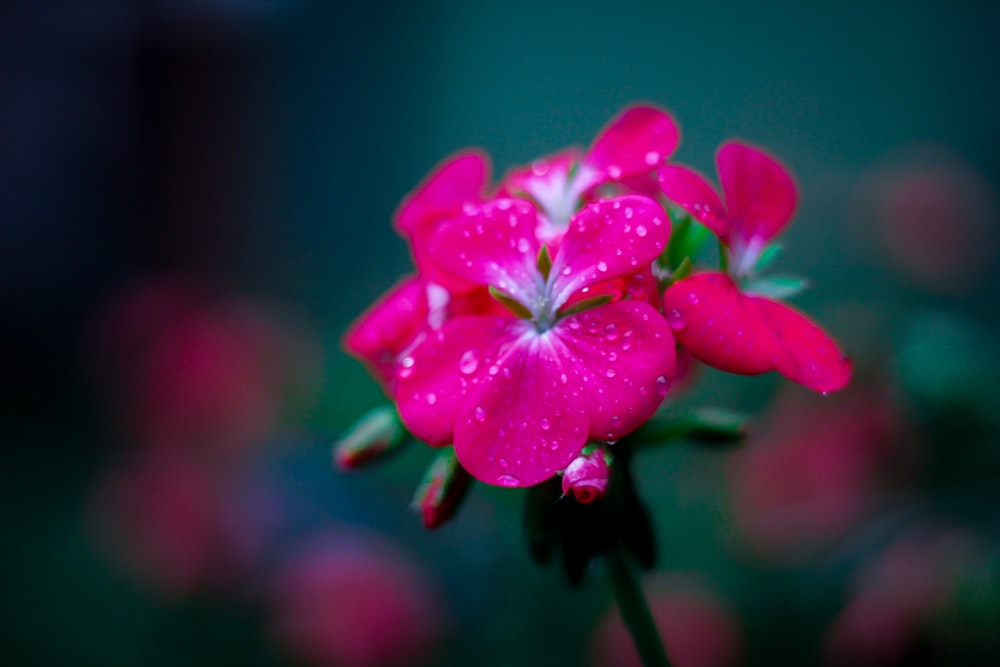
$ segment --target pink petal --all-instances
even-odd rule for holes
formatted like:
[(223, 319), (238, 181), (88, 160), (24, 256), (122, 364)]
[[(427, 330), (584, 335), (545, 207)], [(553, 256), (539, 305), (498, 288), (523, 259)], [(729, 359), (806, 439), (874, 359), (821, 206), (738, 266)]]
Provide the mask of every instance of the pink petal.
[(404, 279), (383, 296), (351, 325), (344, 337), (344, 346), (348, 352), (367, 362), (371, 369), (384, 383), (393, 376), (397, 356), (405, 350), (422, 330), (427, 327), (428, 311), (425, 281), (413, 276)]
[(670, 223), (662, 208), (654, 200), (638, 195), (628, 195), (611, 199), (601, 200), (585, 207), (571, 219), (570, 226), (563, 238), (551, 270), (553, 275), (552, 298), (558, 308), (574, 294), (589, 286), (643, 270), (663, 251), (669, 241)]
[(510, 346), (498, 362), (496, 374), (487, 373), (463, 405), (464, 412), (455, 425), (455, 452), (464, 468), (480, 481), (501, 486), (531, 486), (547, 479), (570, 463), (587, 441), (586, 405), (566, 391), (572, 370), (561, 357), (557, 337), (552, 330), (541, 335), (528, 326), (525, 333)]
[(833, 391), (844, 387), (850, 379), (851, 365), (828, 334), (790, 306), (761, 297), (742, 294), (727, 275), (719, 273), (701, 273), (676, 283), (666, 290), (663, 297), (664, 311), (679, 343), (700, 361), (728, 372), (751, 375), (776, 370), (792, 380), (817, 391)]
[(585, 161), (605, 176), (605, 180), (620, 180), (648, 174), (672, 154), (678, 144), (678, 129), (672, 118), (664, 111), (651, 107), (640, 106), (627, 109), (609, 124), (599, 135)]
[(693, 217), (711, 230), (723, 241), (728, 241), (730, 227), (728, 215), (722, 203), (711, 184), (700, 174), (688, 168), (675, 165), (667, 165), (659, 168), (658, 175), (661, 190), (669, 199), (690, 213)]
[(507, 293), (528, 306), (540, 287), (537, 261), (540, 245), (536, 237), (537, 215), (531, 203), (514, 199), (497, 199), (477, 207), (467, 207), (465, 215), (442, 224), (432, 239), (431, 254), (437, 265), (457, 278), (483, 285), (491, 285)]
[(396, 219), (399, 229), (411, 235), (427, 222), (459, 213), (464, 203), (481, 201), (485, 187), (488, 183), (490, 169), (488, 157), (485, 153), (478, 151), (460, 153), (448, 159), (433, 171), (427, 179), (404, 199), (397, 212)]
[(740, 238), (748, 245), (751, 241), (766, 242), (779, 234), (790, 221), (796, 205), (796, 187), (787, 170), (776, 160), (760, 150), (747, 145), (732, 142), (723, 145), (717, 154), (717, 166), (730, 220), (731, 234)]
[(850, 380), (852, 365), (833, 339), (822, 329), (801, 313), (786, 304), (757, 296), (747, 296), (746, 299), (756, 301), (762, 314), (769, 324), (774, 334), (781, 342), (786, 354), (776, 365), (776, 370), (790, 379), (811, 389), (822, 392), (836, 391), (845, 387)]
[(675, 363), (675, 344), (671, 330), (660, 313), (647, 304), (636, 301), (621, 301), (588, 310), (561, 320), (553, 330), (558, 336), (562, 347), (559, 354), (568, 377), (561, 390), (575, 404), (585, 404), (589, 423), (589, 437), (598, 440), (615, 440), (630, 433), (646, 422), (659, 406), (668, 389)]
[(409, 430), (418, 438), (432, 445), (438, 446), (452, 443), (455, 420), (462, 414), (466, 396), (485, 378), (490, 377), (490, 371), (495, 365), (504, 345), (520, 336), (531, 324), (519, 319), (463, 316), (448, 321), (439, 331), (432, 333), (398, 363), (396, 377), (396, 398), (401, 417)]
[(700, 273), (675, 283), (664, 292), (663, 299), (664, 312), (678, 342), (697, 359), (718, 369), (733, 373), (751, 375), (763, 373), (773, 369), (784, 353), (761, 315), (756, 303), (745, 298), (728, 275), (720, 273)]

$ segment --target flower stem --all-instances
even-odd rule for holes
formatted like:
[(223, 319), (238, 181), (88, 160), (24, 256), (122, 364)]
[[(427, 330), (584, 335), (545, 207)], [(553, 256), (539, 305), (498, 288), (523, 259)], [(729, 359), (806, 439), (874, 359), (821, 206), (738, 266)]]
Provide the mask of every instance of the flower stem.
[(608, 556), (608, 569), (611, 585), (625, 624), (632, 638), (644, 667), (670, 667), (670, 663), (657, 630), (642, 588), (622, 549), (620, 547)]

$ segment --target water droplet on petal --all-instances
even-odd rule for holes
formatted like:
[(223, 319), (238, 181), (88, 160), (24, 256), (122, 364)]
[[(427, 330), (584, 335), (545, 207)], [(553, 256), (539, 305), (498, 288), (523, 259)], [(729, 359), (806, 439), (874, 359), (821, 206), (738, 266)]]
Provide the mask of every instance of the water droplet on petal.
[(615, 377), (616, 373), (614, 369), (609, 368), (606, 372), (606, 377), (611, 378)]
[(657, 396), (662, 399), (669, 391), (669, 383), (665, 377), (661, 375), (662, 376), (657, 377), (655, 385), (655, 391)]
[(477, 406), (474, 411), (474, 416), (477, 421), (481, 423), (485, 421), (486, 417), (486, 413), (485, 409), (481, 406)]
[(607, 172), (610, 178), (615, 179), (621, 178), (622, 173), (622, 168), (616, 165), (612, 165), (607, 168)]
[(520, 479), (514, 476), (510, 475), (502, 475), (497, 478), (497, 484), (501, 486), (510, 487), (515, 487), (520, 485), (521, 483)]
[(551, 425), (549, 420), (546, 418), (542, 418), (539, 423), (540, 428), (545, 431), (549, 430)]
[(645, 226), (641, 225), (637, 225), (636, 229), (636, 233), (639, 237), (643, 237), (647, 235), (647, 230)]
[(688, 294), (687, 298), (688, 302), (692, 305), (698, 305), (699, 301), (699, 300), (698, 296), (694, 293), (693, 292)]
[(633, 216), (633, 209), (630, 207), (626, 207), (624, 210), (624, 215), (626, 219), (631, 219)]
[(530, 248), (529, 242), (527, 238), (522, 238), (518, 241), (517, 245), (519, 252), (523, 253), (527, 253)]
[(564, 384), (568, 383), (568, 378), (565, 372), (560, 375), (560, 381)]
[(459, 368), (462, 373), (466, 374), (470, 374), (476, 371), (479, 362), (477, 353), (473, 350), (468, 350), (461, 356), (459, 363)]
[(436, 394), (432, 393), (429, 393), (426, 398), (426, 400), (429, 405), (433, 405), (437, 402), (437, 398)]
[(606, 262), (602, 261), (600, 261), (597, 266), (598, 271), (602, 272), (606, 272), (608, 269)]
[(607, 341), (612, 342), (618, 339), (619, 336), (617, 331), (617, 327), (615, 323), (609, 323), (605, 328), (605, 337)]
[(682, 313), (677, 309), (672, 309), (667, 314), (667, 319), (670, 326), (674, 331), (682, 331), (686, 325), (686, 322)]
[(645, 162), (648, 166), (652, 166), (656, 165), (660, 158), (659, 152), (655, 151), (648, 151), (645, 156)]

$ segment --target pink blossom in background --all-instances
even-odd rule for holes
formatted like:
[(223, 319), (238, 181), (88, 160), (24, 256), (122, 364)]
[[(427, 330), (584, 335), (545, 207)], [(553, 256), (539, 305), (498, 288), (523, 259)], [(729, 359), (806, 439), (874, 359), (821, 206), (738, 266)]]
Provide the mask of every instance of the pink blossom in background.
[(441, 225), (432, 244), (439, 265), (462, 279), (501, 290), (529, 318), (462, 316), (450, 320), (400, 362), (397, 376), (399, 409), (405, 423), (417, 437), (433, 445), (453, 444), (461, 464), (478, 480), (505, 486), (530, 486), (553, 476), (574, 458), (588, 438), (614, 440), (638, 428), (659, 405), (667, 389), (675, 354), (669, 326), (649, 304), (634, 300), (606, 303), (572, 315), (560, 311), (577, 292), (643, 269), (666, 248), (670, 225), (660, 206), (645, 197), (626, 196), (589, 205), (573, 217), (546, 276), (536, 264), (541, 246), (534, 233), (538, 223), (534, 207), (520, 200), (501, 199), (467, 210), (466, 217)]
[(134, 285), (111, 302), (98, 323), (95, 369), (115, 400), (123, 438), (140, 446), (164, 443), (189, 449), (194, 455), (226, 465), (225, 461), (243, 456), (270, 433), (279, 410), (283, 391), (294, 382), (306, 383), (306, 360), (315, 353), (302, 336), (272, 322), (259, 307), (239, 298), (221, 295), (184, 278), (168, 278)]
[(953, 593), (958, 576), (979, 557), (977, 546), (971, 535), (957, 530), (935, 534), (909, 534), (863, 565), (854, 579), (846, 604), (831, 626), (826, 636), (825, 651), (828, 664), (837, 666), (882, 667), (898, 665), (915, 644), (931, 637), (931, 626), (944, 620), (937, 618)]
[(271, 635), (298, 663), (315, 667), (405, 667), (429, 664), (449, 624), (443, 603), (426, 574), (391, 543), (342, 531), (313, 537), (279, 565), (270, 585)]
[(679, 343), (701, 362), (728, 372), (752, 375), (774, 370), (815, 391), (829, 392), (843, 388), (849, 381), (852, 365), (833, 339), (822, 329), (797, 310), (781, 302), (745, 291), (742, 280), (751, 275), (764, 247), (790, 223), (798, 195), (793, 181), (784, 166), (759, 149), (737, 142), (724, 143), (717, 155), (718, 172), (725, 198), (724, 203), (707, 179), (687, 167), (666, 164), (657, 170), (662, 192), (717, 235), (728, 254), (728, 273), (698, 273), (669, 286), (663, 295), (663, 308)]
[(865, 242), (871, 244), (871, 231), (878, 233), (878, 247), (884, 249), (892, 263), (920, 287), (939, 294), (964, 294), (980, 286), (997, 259), (998, 230), (1000, 226), (1000, 208), (996, 190), (977, 168), (943, 147), (919, 146), (905, 148), (888, 164), (881, 167), (867, 178), (859, 189), (855, 216), (865, 227)]
[(500, 187), (500, 195), (527, 196), (537, 205), (539, 212), (538, 238), (545, 243), (557, 242), (565, 231), (570, 219), (582, 204), (591, 201), (595, 190), (605, 185), (616, 184), (620, 195), (629, 192), (653, 196), (656, 190), (649, 175), (672, 154), (678, 143), (679, 131), (674, 121), (666, 112), (651, 106), (633, 106), (622, 112), (601, 131), (590, 150), (585, 153), (573, 148), (534, 162), (529, 167), (514, 169), (504, 179)]
[[(648, 582), (645, 586), (651, 612), (673, 667), (734, 667), (742, 663), (744, 652), (742, 631), (738, 620), (722, 599), (694, 580), (676, 575), (659, 575)], [(604, 615), (594, 633), (591, 648), (591, 662), (594, 667), (641, 667), (641, 662), (618, 610), (614, 608)]]
[(729, 477), (730, 499), (734, 519), (744, 541), (757, 553), (778, 562), (793, 561), (816, 554), (855, 527), (872, 508), (875, 496), (885, 482), (888, 468), (904, 472), (913, 461), (913, 452), (908, 453), (900, 446), (904, 439), (909, 446), (916, 442), (890, 395), (881, 390), (870, 389), (831, 399), (788, 393), (773, 409), (766, 429), (759, 435), (752, 435), (747, 447), (732, 463)]
[[(86, 509), (85, 521), (97, 550), (145, 589), (172, 600), (200, 591), (227, 588), (247, 574), (262, 548), (266, 532), (275, 517), (260, 503), (250, 503), (238, 479), (221, 479), (218, 470), (209, 470), (195, 463), (180, 448), (152, 447), (140, 451), (111, 467), (97, 481)], [(246, 522), (247, 512), (253, 512), (253, 523)]]

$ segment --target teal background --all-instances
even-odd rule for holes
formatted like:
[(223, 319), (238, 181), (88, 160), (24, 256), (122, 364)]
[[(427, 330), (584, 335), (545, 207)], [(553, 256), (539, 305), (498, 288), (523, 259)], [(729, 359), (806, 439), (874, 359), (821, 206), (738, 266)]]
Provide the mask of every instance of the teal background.
[[(542, 665), (586, 663), (590, 631), (611, 600), (598, 571), (572, 590), (556, 568), (532, 564), (520, 534), (521, 493), (476, 487), (459, 517), (437, 533), (424, 533), (406, 506), (430, 454), (416, 448), (363, 475), (338, 475), (329, 465), (329, 444), (382, 394), (360, 365), (340, 351), (341, 334), (365, 307), (411, 269), (408, 250), (389, 222), (401, 198), (450, 153), (475, 145), (492, 155), (494, 175), (568, 145), (586, 146), (615, 114), (633, 101), (668, 108), (682, 129), (676, 160), (714, 175), (713, 155), (718, 144), (735, 136), (766, 147), (792, 168), (800, 188), (800, 204), (779, 269), (808, 276), (814, 287), (795, 301), (844, 342), (863, 378), (880, 372), (899, 379), (928, 447), (926, 470), (894, 492), (900, 512), (868, 517), (877, 537), (843, 545), (804, 565), (775, 566), (748, 555), (733, 527), (724, 484), (731, 453), (683, 445), (644, 453), (637, 464), (640, 487), (656, 518), (662, 571), (699, 572), (738, 614), (746, 641), (745, 664), (820, 664), (821, 638), (856, 564), (920, 516), (942, 518), (980, 533), (997, 572), (998, 462), (996, 267), (960, 294), (941, 294), (915, 283), (891, 263), (862, 205), (867, 180), (921, 145), (941, 146), (980, 173), (993, 196), (993, 231), (1000, 169), (998, 7), (979, 2), (677, 3), (673, 2), (329, 3), (305, 0), (228, 2), (13, 2), (0, 9), (0, 287), (6, 355), (2, 407), (0, 641), (6, 664), (125, 665), (286, 665), (265, 634), (266, 610), (250, 599), (204, 594), (166, 603), (129, 581), (91, 546), (81, 522), (84, 499), (105, 465), (124, 448), (99, 393), (102, 361), (87, 344), (94, 316), (119, 287), (146, 277), (181, 271), (267, 303), (307, 330), (322, 353), (308, 400), (289, 401), (272, 452), (253, 464), (297, 508), (287, 539), (334, 522), (368, 527), (397, 539), (443, 588), (454, 623), (436, 665)], [(688, 400), (693, 405), (709, 404), (756, 412), (786, 383), (777, 377), (735, 378), (708, 371)]]

